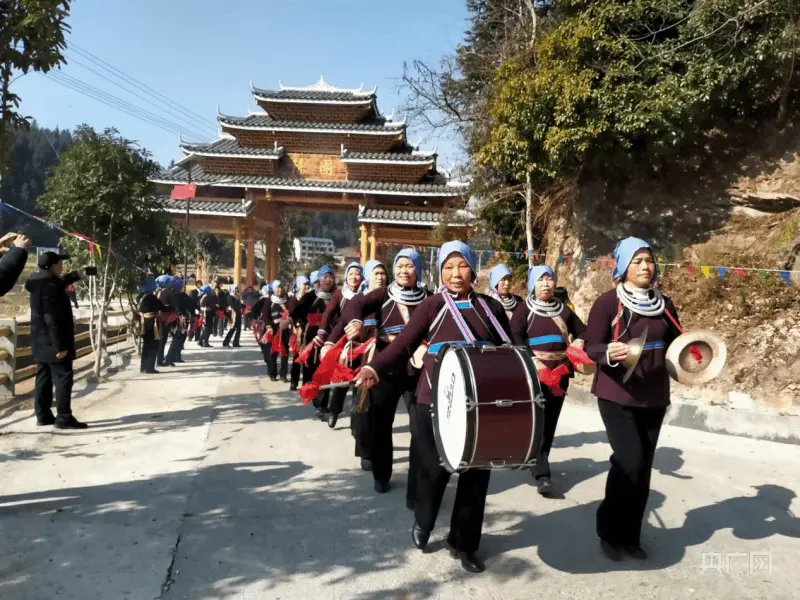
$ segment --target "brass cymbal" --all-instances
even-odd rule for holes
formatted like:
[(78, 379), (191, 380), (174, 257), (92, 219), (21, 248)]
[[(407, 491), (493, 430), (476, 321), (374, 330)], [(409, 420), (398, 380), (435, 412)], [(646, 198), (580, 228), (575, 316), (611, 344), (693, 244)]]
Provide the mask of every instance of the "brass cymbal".
[(627, 342), (629, 349), (628, 355), (622, 363), (627, 369), (622, 379), (623, 383), (627, 383), (634, 371), (642, 355), (649, 331), (649, 327), (646, 327), (642, 335)]
[(701, 385), (707, 383), (715, 378), (723, 371), (727, 358), (727, 350), (725, 342), (717, 333), (707, 330), (686, 332), (679, 336), (672, 342), (667, 350), (665, 360), (667, 371), (672, 378), (680, 383), (687, 385)]

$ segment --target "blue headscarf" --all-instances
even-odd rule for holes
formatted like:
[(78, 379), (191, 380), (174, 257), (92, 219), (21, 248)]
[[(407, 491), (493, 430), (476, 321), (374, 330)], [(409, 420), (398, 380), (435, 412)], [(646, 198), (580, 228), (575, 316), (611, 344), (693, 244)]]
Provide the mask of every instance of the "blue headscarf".
[(157, 277), (155, 280), (156, 285), (161, 288), (167, 288), (171, 286), (172, 275), (164, 274)]
[(206, 284), (199, 289), (199, 292), (201, 296), (209, 294), (213, 291), (210, 285)]
[(327, 265), (323, 265), (317, 272), (317, 282), (319, 282), (323, 276), (329, 274), (335, 277), (335, 273), (333, 269)]
[(319, 283), (319, 277), (320, 279), (319, 271), (312, 271), (310, 275), (309, 282), (311, 286), (315, 285)]
[(295, 292), (299, 291), (302, 286), (305, 285), (309, 284), (309, 278), (301, 275), (301, 276), (296, 277), (295, 283), (294, 286), (294, 290)]
[(270, 285), (264, 285), (260, 290), (261, 295), (265, 297), (271, 294), (272, 290)]
[[(616, 264), (612, 272), (612, 277), (616, 280), (622, 280), (634, 256), (639, 250), (646, 249), (652, 253), (652, 249), (649, 243), (641, 239), (633, 237), (628, 237), (618, 243), (614, 250), (613, 256)], [(650, 282), (651, 285), (655, 283), (658, 277), (658, 270), (655, 268), (652, 280)]]
[(447, 257), (454, 253), (459, 254), (464, 258), (471, 268), (472, 272), (472, 281), (477, 281), (477, 257), (472, 249), (467, 245), (460, 241), (455, 240), (443, 244), (439, 250), (438, 255), (438, 269), (441, 274), (442, 267)]
[(490, 270), (489, 277), (490, 289), (494, 292), (501, 280), (508, 276), (513, 276), (512, 272), (508, 266), (504, 264), (499, 264), (494, 267)]
[(537, 266), (529, 267), (527, 285), (529, 294), (532, 294), (534, 290), (535, 284), (543, 275), (548, 275), (555, 280), (556, 278), (553, 270), (549, 267), (545, 265), (541, 265)]
[(279, 280), (275, 280), (271, 282), (270, 287), (273, 292), (277, 287), (281, 286), (282, 288), (282, 282)]
[(345, 279), (350, 269), (354, 268), (358, 270), (361, 274), (363, 280), (364, 274), (364, 270), (360, 263), (359, 263), (355, 261), (348, 264), (345, 270)]
[(171, 282), (171, 287), (176, 290), (182, 290), (184, 286), (184, 282), (182, 278), (180, 277), (172, 277)]
[(381, 261), (373, 259), (367, 262), (364, 267), (363, 272), (365, 282), (368, 288), (372, 273), (375, 268), (379, 266), (384, 267), (384, 271), (386, 269), (385, 265)]
[(154, 280), (150, 277), (147, 277), (142, 283), (137, 286), (137, 293), (142, 294), (153, 293), (156, 289), (157, 286)]
[(405, 248), (400, 250), (394, 258), (393, 267), (393, 272), (397, 263), (400, 258), (407, 258), (413, 263), (417, 278), (417, 287), (421, 286), (423, 277), (423, 270), (422, 257), (417, 251), (412, 248)]

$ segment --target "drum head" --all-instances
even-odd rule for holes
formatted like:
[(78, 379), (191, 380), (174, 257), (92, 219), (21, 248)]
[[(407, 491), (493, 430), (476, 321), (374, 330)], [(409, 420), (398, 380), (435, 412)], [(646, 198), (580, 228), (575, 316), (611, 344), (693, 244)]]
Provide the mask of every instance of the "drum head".
[(437, 448), (444, 467), (452, 472), (458, 469), (465, 456), (468, 434), (467, 390), (469, 384), (466, 378), (469, 372), (460, 358), (458, 349), (452, 347), (445, 350), (440, 362), (436, 382), (435, 397), (432, 415)]

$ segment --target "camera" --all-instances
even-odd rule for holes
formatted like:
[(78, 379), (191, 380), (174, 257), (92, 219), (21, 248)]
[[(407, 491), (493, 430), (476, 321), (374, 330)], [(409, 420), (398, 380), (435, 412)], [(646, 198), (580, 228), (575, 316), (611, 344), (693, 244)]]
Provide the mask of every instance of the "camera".
[(89, 266), (91, 267), (87, 267), (84, 269), (86, 277), (87, 276), (91, 276), (90, 277), (98, 275), (97, 274), (97, 268), (93, 266)]

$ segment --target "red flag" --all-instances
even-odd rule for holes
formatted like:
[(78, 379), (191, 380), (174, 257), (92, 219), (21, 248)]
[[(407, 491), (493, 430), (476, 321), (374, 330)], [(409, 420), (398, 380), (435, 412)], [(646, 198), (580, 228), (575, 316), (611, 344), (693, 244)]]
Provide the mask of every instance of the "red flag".
[(742, 278), (745, 276), (745, 273), (743, 269), (741, 268), (735, 268), (735, 271), (738, 276)]
[(694, 276), (695, 272), (695, 269), (693, 265), (687, 265), (687, 271), (688, 271), (690, 275)]
[(190, 199), (196, 197), (196, 190), (197, 186), (194, 184), (189, 184), (187, 185), (175, 185), (172, 190), (170, 197), (171, 200), (177, 200)]

